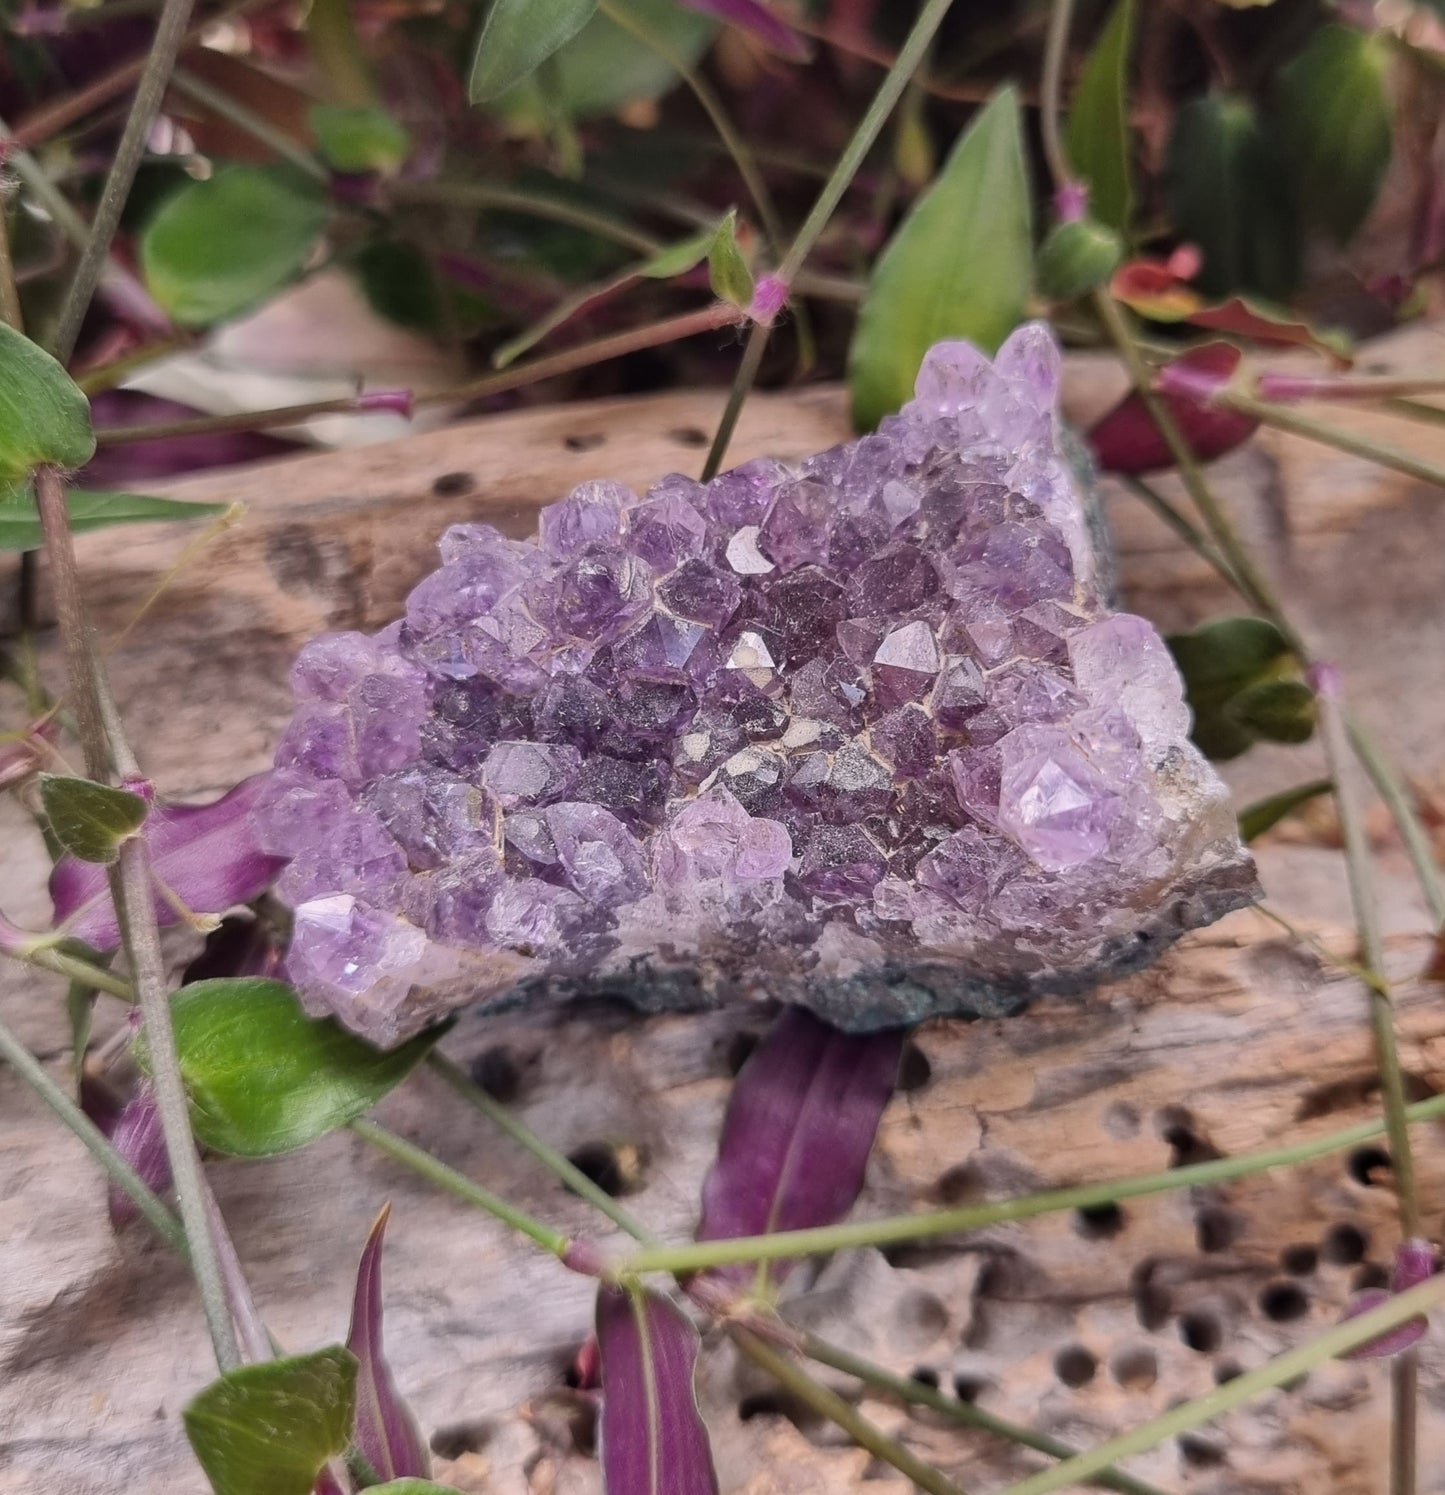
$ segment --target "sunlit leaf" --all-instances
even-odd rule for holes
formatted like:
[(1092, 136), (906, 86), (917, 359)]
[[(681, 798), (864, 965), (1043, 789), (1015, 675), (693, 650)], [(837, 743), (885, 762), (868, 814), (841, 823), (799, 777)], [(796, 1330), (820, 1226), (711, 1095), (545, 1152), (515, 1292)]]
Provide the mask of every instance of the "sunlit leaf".
[(1165, 176), (1176, 231), (1197, 246), (1204, 257), (1197, 283), (1206, 294), (1217, 296), (1248, 290), (1281, 301), (1288, 298), (1300, 275), (1300, 244), (1291, 182), (1276, 144), (1251, 103), (1242, 97), (1213, 94), (1187, 103), (1178, 111), (1168, 146)]
[[(309, 1019), (289, 986), (270, 979), (214, 979), (182, 987), (171, 1000), (177, 1044), (197, 1138), (219, 1152), (250, 1157), (271, 1156), (299, 1148), (360, 1116), (404, 1080), (438, 1038), (440, 1030), (424, 1033), (392, 1052), (375, 1049), (329, 1020)], [(137, 1051), (145, 1060), (143, 1033)]]
[(0, 321), (0, 477), (26, 477), (37, 465), (50, 464), (68, 468), (82, 466), (95, 451), (88, 401), (58, 362), (24, 335)]
[(597, 0), (491, 0), (481, 27), (467, 88), (473, 103), (493, 100), (527, 77), (583, 28), (597, 10)]
[(1277, 97), (1283, 136), (1303, 211), (1344, 244), (1359, 228), (1379, 193), (1392, 151), (1391, 107), (1386, 80), (1390, 39), (1382, 33), (1369, 34), (1332, 22), (1315, 29), (1303, 50), (1279, 73)]
[(1333, 782), (1328, 779), (1320, 779), (1286, 790), (1253, 803), (1239, 813), (1240, 838), (1247, 843), (1254, 841), (1305, 804), (1333, 789)]
[(694, 1384), (699, 1340), (693, 1325), (667, 1300), (650, 1291), (602, 1285), (598, 1293), (596, 1326), (602, 1366), (602, 1406), (599, 1421), (599, 1453), (606, 1495), (716, 1495), (718, 1487), (705, 1426), (698, 1411)]
[(383, 1479), (426, 1476), (430, 1471), (430, 1456), (414, 1417), (400, 1395), (384, 1356), (382, 1333), (381, 1261), (384, 1233), (389, 1213), (389, 1205), (379, 1216), (368, 1237), (359, 1263), (347, 1347), (358, 1361), (354, 1442), (374, 1472)]
[(327, 221), (328, 205), (322, 186), (299, 173), (281, 168), (231, 165), (206, 180), (190, 182), (166, 199), (141, 236), (140, 257), (148, 289), (165, 311), (185, 326), (207, 326), (236, 316), (256, 306), (298, 277), (314, 252)]
[(394, 172), (405, 162), (410, 150), (410, 136), (403, 126), (384, 110), (373, 107), (348, 107), (322, 103), (313, 105), (308, 114), (308, 120), (320, 154), (331, 167), (344, 172)]
[(200, 1392), (184, 1410), (183, 1419), (190, 1444), (216, 1495), (309, 1495), (323, 1464), (346, 1449), (350, 1440), (357, 1366), (353, 1356), (338, 1345), (312, 1354), (273, 1360), (232, 1370)]
[(1086, 62), (1075, 91), (1069, 114), (1067, 146), (1071, 165), (1088, 184), (1090, 212), (1098, 221), (1123, 235), (1128, 232), (1132, 215), (1133, 197), (1130, 138), (1128, 124), (1128, 68), (1134, 30), (1136, 0), (1116, 0), (1107, 23)]
[[(180, 921), (177, 901), (193, 913), (214, 914), (252, 899), (268, 886), (284, 862), (260, 850), (250, 813), (266, 782), (264, 774), (247, 779), (216, 801), (202, 805), (153, 805), (144, 830), (156, 883), (155, 914), (162, 927)], [(116, 948), (121, 939), (105, 873), (96, 866), (68, 856), (56, 864), (49, 884), (56, 924), (63, 924), (67, 933), (102, 951)]]
[[(750, 1056), (732, 1091), (715, 1161), (704, 1183), (699, 1240), (726, 1239), (837, 1223), (848, 1213), (860, 1192), (880, 1118), (895, 1085), (903, 1039), (901, 1031), (862, 1035), (843, 1034), (802, 1008), (788, 1008)], [(720, 1268), (717, 1274), (740, 1282), (753, 1276), (754, 1267)], [(775, 1279), (788, 1271), (789, 1263), (772, 1264)]]
[(79, 777), (41, 775), (40, 785), (42, 805), (50, 828), (59, 844), (70, 854), (89, 864), (108, 864), (116, 860), (121, 843), (135, 834), (146, 821), (150, 804), (137, 794)]
[[(223, 513), (225, 505), (184, 501), (135, 493), (90, 491), (69, 489), (66, 498), (72, 533), (78, 534), (124, 523), (185, 521)], [(20, 551), (40, 548), (44, 543), (31, 486), (25, 483), (0, 486), (0, 551)]]
[(867, 430), (910, 398), (925, 351), (940, 339), (963, 338), (991, 353), (1024, 316), (1032, 280), (1031, 201), (1016, 92), (1010, 88), (1000, 91), (963, 132), (933, 186), (916, 202), (873, 268), (849, 356), (854, 423)]

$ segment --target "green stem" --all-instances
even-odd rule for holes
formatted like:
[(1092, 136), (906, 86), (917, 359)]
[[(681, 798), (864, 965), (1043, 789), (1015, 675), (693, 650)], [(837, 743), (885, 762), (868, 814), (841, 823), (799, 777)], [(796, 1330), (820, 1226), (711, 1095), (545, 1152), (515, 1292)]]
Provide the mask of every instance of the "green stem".
[(297, 405), (252, 411), (244, 411), (150, 424), (101, 428), (95, 433), (98, 446), (116, 446), (195, 435), (235, 432), (261, 431), (296, 424), (318, 415), (356, 413), (372, 413), (358, 403), (355, 395)]
[(593, 1180), (533, 1132), (444, 1055), (434, 1049), (427, 1056), (427, 1065), (470, 1106), (484, 1116), (543, 1165), (566, 1187), (589, 1203), (636, 1240), (646, 1245), (657, 1245), (659, 1240)]
[(187, 1239), (181, 1224), (65, 1091), (29, 1052), (9, 1028), (0, 1021), (0, 1054), (90, 1152), (111, 1181), (127, 1195), (160, 1239), (184, 1258), (188, 1256)]
[(330, 174), (317, 157), (296, 143), (292, 137), (256, 112), (187, 70), (179, 67), (174, 71), (171, 81), (174, 88), (235, 125), (308, 176), (324, 184), (329, 182)]
[(369, 1144), (469, 1205), (482, 1210), (560, 1259), (565, 1257), (571, 1243), (567, 1237), (512, 1206), (498, 1196), (404, 1139), (370, 1121), (359, 1119), (350, 1123), (350, 1129)]
[(55, 946), (42, 944), (37, 946), (1, 952), (23, 963), (45, 970), (132, 1003), (136, 1000), (132, 987), (125, 979), (90, 962), (69, 954)]
[(1136, 477), (1125, 475), (1122, 480), (1124, 485), (1164, 522), (1193, 550), (1213, 568), (1242, 595), (1248, 596), (1246, 589), (1233, 572), (1224, 556), (1207, 536), (1167, 498), (1151, 485)]
[[(1084, 1209), (1163, 1192), (1224, 1182), (1276, 1168), (1293, 1165), (1359, 1145), (1385, 1132), (1384, 1121), (1374, 1119), (1300, 1143), (1201, 1163), (1156, 1174), (1057, 1189), (988, 1204), (760, 1236), (688, 1243), (640, 1251), (619, 1265), (621, 1273), (665, 1272), (683, 1275), (716, 1266), (784, 1259), (852, 1248), (894, 1245), (955, 1234), (1068, 1209)], [(1412, 1124), (1445, 1116), (1444, 1094), (1413, 1104), (1405, 1113)]]
[(885, 1434), (836, 1393), (818, 1383), (784, 1353), (740, 1325), (732, 1325), (729, 1332), (740, 1350), (795, 1397), (839, 1426), (861, 1447), (900, 1471), (918, 1487), (932, 1495), (964, 1495), (962, 1489), (899, 1443)]
[(1053, 0), (1046, 32), (1042, 66), (1040, 122), (1044, 154), (1055, 186), (1059, 187), (1072, 180), (1073, 174), (1064, 145), (1060, 127), (1062, 78), (1073, 9), (1073, 0)]
[[(860, 123), (837, 162), (778, 269), (778, 277), (789, 286), (811, 252), (926, 53), (951, 4), (951, 0), (926, 0), (908, 37)], [(771, 331), (768, 327), (757, 323), (753, 328), (703, 469), (703, 480), (708, 480), (719, 471), (744, 402), (756, 376)]]
[[(959, 1398), (953, 1397), (914, 1379), (895, 1375), (867, 1360), (811, 1334), (802, 1335), (801, 1350), (804, 1355), (908, 1403), (926, 1407), (970, 1429), (980, 1430), (1059, 1460), (1077, 1456), (1080, 1451), (1067, 1444), (991, 1414)], [(1164, 1495), (1157, 1487), (1110, 1468), (1101, 1471), (1094, 1482), (1125, 1495)]]
[(51, 349), (62, 364), (68, 361), (110, 252), (110, 248), (177, 57), (186, 35), (194, 0), (166, 0), (136, 89), (133, 102), (90, 226), (89, 234), (73, 275), (51, 339)]
[(1378, 1308), (1343, 1322), (1310, 1341), (1224, 1383), (1204, 1396), (1178, 1405), (1164, 1414), (1094, 1448), (1008, 1487), (999, 1495), (1050, 1495), (1088, 1480), (1106, 1468), (1210, 1422), (1259, 1395), (1301, 1377), (1327, 1361), (1360, 1348), (1399, 1325), (1438, 1306), (1445, 1298), (1445, 1275), (1436, 1275), (1421, 1285), (1393, 1297)]

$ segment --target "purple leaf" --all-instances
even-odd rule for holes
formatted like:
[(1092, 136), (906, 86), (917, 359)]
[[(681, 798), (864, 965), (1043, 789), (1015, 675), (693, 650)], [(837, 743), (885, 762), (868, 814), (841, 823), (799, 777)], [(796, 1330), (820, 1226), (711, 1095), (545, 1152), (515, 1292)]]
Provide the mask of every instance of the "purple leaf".
[(793, 60), (805, 61), (811, 56), (811, 49), (807, 41), (758, 0), (680, 0), (685, 8), (720, 19), (750, 33), (774, 51)]
[(666, 1299), (642, 1289), (633, 1293), (605, 1284), (598, 1291), (596, 1322), (601, 1357), (603, 1393), (599, 1429), (599, 1453), (606, 1495), (716, 1495), (718, 1488), (707, 1432), (697, 1406), (694, 1383), (699, 1340), (693, 1325)]
[[(1347, 1320), (1382, 1306), (1393, 1296), (1420, 1285), (1434, 1274), (1439, 1264), (1435, 1248), (1426, 1240), (1412, 1239), (1397, 1246), (1389, 1289), (1369, 1289), (1356, 1294), (1347, 1307), (1343, 1317)], [(1428, 1332), (1428, 1319), (1420, 1314), (1342, 1356), (1347, 1359), (1367, 1359), (1392, 1357), (1415, 1345)]]
[[(717, 1158), (704, 1184), (699, 1240), (725, 1239), (836, 1223), (848, 1213), (859, 1194), (879, 1121), (894, 1087), (904, 1036), (900, 1030), (859, 1036), (841, 1033), (801, 1008), (790, 1008), (784, 1013), (743, 1068), (729, 1102)], [(717, 1268), (717, 1274), (741, 1282), (752, 1277), (753, 1267)], [(787, 1262), (772, 1264), (778, 1280), (791, 1266)]]
[[(132, 1098), (122, 1109), (109, 1133), (109, 1139), (117, 1151), (135, 1170), (145, 1184), (158, 1194), (171, 1187), (172, 1175), (155, 1096), (149, 1083), (142, 1083)], [(109, 1212), (113, 1230), (118, 1232), (139, 1218), (139, 1210), (128, 1194), (112, 1184), (108, 1191)]]
[(426, 1445), (411, 1413), (399, 1393), (384, 1358), (382, 1336), (381, 1259), (384, 1233), (390, 1210), (389, 1204), (382, 1210), (369, 1235), (359, 1263), (351, 1322), (346, 1345), (358, 1361), (354, 1437), (357, 1448), (383, 1481), (408, 1477), (425, 1478), (431, 1469)]
[[(142, 834), (149, 846), (157, 888), (154, 900), (157, 921), (164, 927), (180, 921), (176, 900), (193, 913), (214, 914), (253, 898), (268, 886), (285, 862), (260, 851), (249, 815), (266, 776), (255, 776), (243, 781), (217, 801), (204, 805), (159, 805), (149, 815)], [(49, 882), (56, 924), (65, 923), (67, 934), (103, 951), (119, 946), (119, 932), (104, 867), (65, 856), (55, 867)]]

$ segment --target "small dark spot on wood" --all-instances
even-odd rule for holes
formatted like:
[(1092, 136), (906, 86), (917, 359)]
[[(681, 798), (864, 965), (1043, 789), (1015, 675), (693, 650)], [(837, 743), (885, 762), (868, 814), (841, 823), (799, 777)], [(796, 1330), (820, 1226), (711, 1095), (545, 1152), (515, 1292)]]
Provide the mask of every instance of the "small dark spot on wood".
[(1127, 1389), (1139, 1391), (1153, 1388), (1158, 1376), (1158, 1359), (1153, 1349), (1147, 1346), (1135, 1346), (1125, 1348), (1115, 1353), (1110, 1362), (1110, 1374), (1119, 1385)]
[(1392, 1279), (1390, 1269), (1383, 1264), (1367, 1262), (1361, 1265), (1351, 1277), (1351, 1287), (1355, 1292), (1377, 1289), (1389, 1289)]
[(1113, 1102), (1103, 1115), (1102, 1124), (1104, 1131), (1110, 1136), (1120, 1140), (1130, 1139), (1138, 1134), (1141, 1122), (1138, 1110), (1127, 1102)]
[(1160, 1330), (1169, 1319), (1171, 1306), (1168, 1292), (1154, 1280), (1155, 1263), (1146, 1261), (1137, 1266), (1132, 1274), (1131, 1289), (1137, 1318), (1142, 1328), (1152, 1331)]
[(436, 1429), (430, 1440), (430, 1449), (437, 1457), (448, 1460), (458, 1459), (467, 1454), (480, 1452), (492, 1436), (495, 1426), (490, 1422), (481, 1418), (447, 1425)]
[(1308, 1311), (1308, 1298), (1299, 1285), (1288, 1281), (1269, 1283), (1261, 1292), (1258, 1300), (1261, 1313), (1274, 1322), (1291, 1322), (1304, 1317)]
[(915, 1366), (911, 1373), (911, 1379), (916, 1382), (933, 1390), (937, 1390), (940, 1385), (940, 1376), (938, 1370), (926, 1365)]
[(820, 1415), (800, 1400), (781, 1391), (756, 1393), (745, 1397), (738, 1404), (739, 1421), (747, 1422), (759, 1417), (782, 1416), (804, 1432), (820, 1423)]
[(1238, 1215), (1231, 1211), (1218, 1207), (1207, 1207), (1200, 1210), (1196, 1218), (1196, 1241), (1200, 1252), (1213, 1253), (1226, 1250), (1236, 1243), (1244, 1232), (1244, 1223)]
[(709, 445), (710, 439), (707, 433), (696, 427), (678, 427), (668, 432), (669, 438), (675, 443), (680, 446), (692, 449), (699, 449)]
[(1219, 1467), (1226, 1462), (1227, 1454), (1223, 1444), (1196, 1434), (1184, 1434), (1177, 1439), (1182, 1460), (1187, 1466), (1199, 1468)]
[(1172, 1150), (1169, 1167), (1180, 1168), (1216, 1159), (1223, 1155), (1200, 1132), (1191, 1113), (1183, 1107), (1172, 1106), (1162, 1109), (1157, 1119), (1161, 1137)]
[(499, 1103), (508, 1104), (517, 1098), (521, 1089), (521, 1070), (511, 1052), (505, 1045), (498, 1045), (483, 1051), (472, 1062), (469, 1072), (474, 1083)]
[(567, 450), (580, 453), (594, 450), (604, 445), (607, 439), (605, 433), (597, 432), (574, 434), (565, 437), (563, 443)]
[(958, 1400), (974, 1405), (983, 1393), (992, 1383), (985, 1377), (960, 1373), (953, 1378), (953, 1393)]
[(1223, 1340), (1223, 1330), (1218, 1318), (1212, 1313), (1196, 1311), (1183, 1315), (1179, 1322), (1180, 1337), (1187, 1347), (1199, 1353), (1210, 1354), (1219, 1349)]
[(1095, 1376), (1098, 1363), (1096, 1357), (1082, 1345), (1071, 1345), (1060, 1350), (1054, 1358), (1054, 1372), (1059, 1381), (1072, 1388), (1079, 1388), (1089, 1383)]
[(1378, 1146), (1364, 1146), (1353, 1151), (1349, 1156), (1346, 1169), (1353, 1180), (1364, 1187), (1373, 1187), (1383, 1182), (1380, 1175), (1392, 1169), (1392, 1160), (1388, 1151)]
[(927, 1056), (916, 1043), (910, 1042), (904, 1046), (900, 1062), (897, 1084), (897, 1089), (901, 1092), (910, 1093), (922, 1089), (931, 1079), (932, 1071), (931, 1064)]
[(1214, 1368), (1213, 1377), (1216, 1384), (1221, 1385), (1236, 1379), (1243, 1374), (1243, 1369), (1235, 1360), (1225, 1359), (1218, 1362)]
[(432, 482), (431, 489), (433, 495), (440, 498), (451, 498), (463, 496), (473, 491), (477, 485), (473, 474), (463, 471), (455, 471), (440, 475)]
[(1316, 1247), (1306, 1242), (1285, 1247), (1281, 1254), (1281, 1265), (1286, 1272), (1296, 1276), (1309, 1276), (1317, 1270), (1319, 1262), (1319, 1253)]
[(1353, 1265), (1364, 1260), (1369, 1244), (1369, 1236), (1358, 1226), (1349, 1222), (1340, 1222), (1331, 1226), (1326, 1232), (1321, 1242), (1320, 1253), (1324, 1261), (1336, 1265)]
[(1111, 1239), (1121, 1233), (1126, 1223), (1126, 1218), (1122, 1209), (1117, 1203), (1109, 1202), (1097, 1205), (1082, 1207), (1075, 1211), (1075, 1228), (1078, 1234), (1089, 1240), (1100, 1240)]
[(621, 1149), (607, 1142), (596, 1142), (583, 1145), (569, 1154), (568, 1160), (604, 1192), (615, 1197), (634, 1191), (640, 1184), (640, 1169), (634, 1154), (630, 1159)]
[(938, 1179), (935, 1185), (935, 1192), (939, 1202), (948, 1207), (955, 1206), (983, 1198), (985, 1191), (984, 1181), (978, 1168), (971, 1163), (963, 1163), (946, 1170)]

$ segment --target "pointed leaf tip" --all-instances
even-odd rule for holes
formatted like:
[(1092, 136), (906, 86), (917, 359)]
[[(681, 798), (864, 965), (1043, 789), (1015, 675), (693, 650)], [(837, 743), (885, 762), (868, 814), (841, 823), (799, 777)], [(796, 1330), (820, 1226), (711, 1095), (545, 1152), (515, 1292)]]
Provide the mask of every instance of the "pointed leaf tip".
[[(880, 1118), (894, 1089), (904, 1038), (901, 1030), (859, 1036), (839, 1032), (801, 1008), (787, 1010), (748, 1060), (739, 1077), (728, 1106), (716, 1160), (704, 1183), (699, 1240), (725, 1239), (836, 1223), (848, 1213), (860, 1192)], [(752, 1278), (752, 1266), (717, 1268), (717, 1274), (741, 1282)], [(770, 1267), (776, 1279), (785, 1274), (791, 1264), (779, 1261)]]
[(425, 1478), (430, 1472), (429, 1452), (416, 1421), (399, 1392), (384, 1357), (382, 1331), (381, 1265), (384, 1234), (390, 1213), (390, 1204), (383, 1208), (369, 1234), (359, 1263), (347, 1347), (357, 1359), (358, 1367), (354, 1441), (376, 1474), (387, 1480), (409, 1477)]
[(468, 85), (469, 97), (473, 103), (487, 102), (503, 94), (536, 70), (538, 66), (579, 32), (597, 9), (597, 0), (492, 0), (479, 35)]
[(695, 1327), (672, 1303), (652, 1292), (603, 1285), (598, 1292), (596, 1320), (602, 1370), (602, 1405), (599, 1424), (599, 1453), (606, 1495), (717, 1495), (718, 1487), (707, 1432), (698, 1409), (694, 1384), (699, 1341)]

